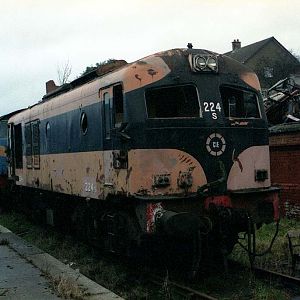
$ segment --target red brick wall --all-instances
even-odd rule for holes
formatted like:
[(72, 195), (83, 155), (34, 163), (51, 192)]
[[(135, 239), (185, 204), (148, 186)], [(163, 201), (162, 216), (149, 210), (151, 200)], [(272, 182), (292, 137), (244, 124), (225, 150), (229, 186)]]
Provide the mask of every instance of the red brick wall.
[(288, 133), (270, 137), (270, 148), (271, 170), (271, 180), (273, 185), (278, 185), (282, 188), (281, 195), (281, 211), (284, 216), (300, 218), (300, 132), (297, 133), (289, 134)]

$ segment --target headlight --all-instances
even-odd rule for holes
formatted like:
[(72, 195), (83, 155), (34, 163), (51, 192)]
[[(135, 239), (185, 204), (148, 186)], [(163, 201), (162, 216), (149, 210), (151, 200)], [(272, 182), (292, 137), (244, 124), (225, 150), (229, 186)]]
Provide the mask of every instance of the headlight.
[(205, 54), (203, 55), (195, 54), (197, 55), (190, 54), (189, 56), (189, 60), (191, 68), (193, 72), (218, 72), (218, 65), (217, 56), (209, 54)]
[(207, 67), (214, 71), (218, 70), (217, 69), (217, 62), (216, 58), (212, 57), (209, 57), (207, 61)]
[(206, 62), (204, 58), (199, 56), (198, 56), (196, 57), (195, 58), (195, 67), (201, 70), (203, 70), (206, 66)]

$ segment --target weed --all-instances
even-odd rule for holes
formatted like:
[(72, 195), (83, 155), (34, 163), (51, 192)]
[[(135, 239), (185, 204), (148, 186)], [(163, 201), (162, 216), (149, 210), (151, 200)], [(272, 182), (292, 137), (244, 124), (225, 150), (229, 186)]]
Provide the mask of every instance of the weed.
[[(290, 261), (290, 257), (286, 235), (289, 230), (300, 229), (300, 225), (299, 221), (287, 219), (283, 219), (280, 224), (279, 231), (278, 235), (274, 243), (270, 253), (255, 259), (255, 264), (260, 267), (269, 268), (279, 272), (287, 272)], [(275, 228), (274, 224), (267, 224), (269, 225), (264, 225), (257, 231), (256, 238), (256, 247), (257, 253), (263, 252), (264, 250), (268, 248), (270, 242), (274, 234)], [(230, 257), (248, 266), (248, 256), (246, 252), (238, 245), (236, 245), (232, 254)]]
[(50, 276), (50, 281), (53, 288), (56, 291), (57, 295), (65, 299), (84, 299), (87, 295), (83, 289), (79, 287), (79, 285), (75, 282), (67, 278), (63, 277), (59, 277), (58, 279), (54, 279)]

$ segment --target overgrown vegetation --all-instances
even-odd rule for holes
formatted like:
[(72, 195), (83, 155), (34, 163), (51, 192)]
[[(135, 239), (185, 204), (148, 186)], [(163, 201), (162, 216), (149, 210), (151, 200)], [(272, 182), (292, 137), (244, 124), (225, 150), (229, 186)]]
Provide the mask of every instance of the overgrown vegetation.
[[(22, 236), (23, 239), (36, 246), (68, 265), (74, 269), (78, 269), (80, 272), (93, 280), (127, 299), (148, 299), (148, 288), (146, 282), (143, 288), (143, 282), (136, 278), (130, 269), (116, 259), (112, 258), (113, 263), (109, 261), (98, 251), (76, 240), (72, 237), (61, 234), (51, 228), (42, 228), (29, 222), (26, 217), (20, 214), (13, 213), (11, 214), (4, 214), (0, 215), (0, 224), (8, 228), (13, 232)], [(80, 299), (80, 296), (74, 298), (74, 295), (80, 295), (80, 293), (66, 287), (71, 285), (63, 280), (59, 282), (54, 283), (60, 295), (66, 298), (71, 298), (70, 295), (73, 295), (72, 299)]]
[[(0, 214), (0, 224), (8, 228), (15, 233), (21, 235), (24, 239), (42, 249), (73, 268), (80, 270), (80, 272), (126, 299), (183, 299), (183, 297), (175, 293), (173, 288), (168, 283), (171, 276), (166, 269), (165, 280), (162, 280), (161, 285), (151, 285), (142, 273), (136, 272), (126, 264), (112, 256), (108, 259), (100, 252), (84, 244), (77, 241), (71, 237), (60, 234), (50, 228), (42, 228), (31, 223), (21, 214)], [(243, 272), (237, 269), (230, 269), (228, 274), (221, 271), (222, 266), (216, 265), (204, 269), (198, 280), (192, 287), (223, 300), (237, 299), (271, 300), (285, 300), (290, 299), (289, 293), (273, 282), (264, 282), (254, 277), (250, 270)], [(286, 234), (288, 230), (300, 228), (300, 223), (292, 220), (282, 220), (278, 237), (270, 254), (256, 260), (259, 266), (288, 269), (288, 262), (289, 254), (287, 246)], [(257, 246), (259, 251), (267, 248), (275, 229), (274, 223), (262, 227), (257, 234)], [(66, 298), (81, 299), (81, 291), (75, 291), (66, 280), (54, 283), (59, 294)], [(231, 257), (236, 260), (248, 264), (248, 258), (246, 252), (236, 245)], [(139, 270), (144, 267), (138, 266)]]
[(86, 295), (84, 291), (76, 284), (72, 281), (67, 278), (63, 277), (60, 278), (56, 280), (51, 277), (48, 277), (50, 281), (51, 285), (58, 296), (64, 299), (76, 299), (81, 300), (82, 298), (83, 300)]
[[(285, 273), (290, 273), (291, 259), (288, 246), (288, 241), (286, 235), (289, 230), (300, 230), (300, 222), (292, 219), (282, 219), (280, 223), (278, 235), (274, 243), (270, 253), (255, 259), (255, 265), (260, 267), (272, 269), (272, 270)], [(257, 246), (257, 253), (260, 253), (267, 249), (270, 243), (275, 231), (275, 226), (272, 222), (272, 224), (264, 225), (259, 229), (258, 228), (256, 236)], [(240, 247), (236, 245), (233, 252), (231, 256), (233, 259), (243, 263), (247, 265), (249, 261), (247, 253)]]
[(85, 70), (79, 75), (82, 76), (100, 67), (101, 66), (111, 63), (115, 62), (116, 60), (111, 58), (109, 59), (108, 59), (104, 61), (94, 64), (96, 65), (87, 66)]

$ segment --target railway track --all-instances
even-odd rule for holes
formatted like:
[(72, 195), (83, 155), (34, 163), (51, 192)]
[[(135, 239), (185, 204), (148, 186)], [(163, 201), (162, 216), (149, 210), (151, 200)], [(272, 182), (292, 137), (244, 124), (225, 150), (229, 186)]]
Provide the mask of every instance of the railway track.
[[(174, 294), (183, 298), (181, 299), (194, 300), (217, 300), (217, 298), (216, 298), (187, 286), (185, 286), (174, 281), (164, 279), (163, 277), (151, 275), (149, 279), (152, 283), (159, 286), (164, 288), (165, 290), (169, 289), (170, 299), (171, 299)], [(167, 295), (169, 293), (165, 291)]]
[[(182, 282), (176, 275), (172, 274), (172, 278), (162, 275), (161, 274), (165, 273), (165, 268), (162, 270), (158, 267), (161, 266), (162, 261), (158, 265), (154, 264), (154, 268), (148, 269), (148, 266), (141, 276), (142, 267), (138, 272), (132, 271), (131, 267), (128, 263), (117, 260), (124, 270), (124, 278), (128, 276), (130, 279), (131, 285), (133, 279), (140, 283), (145, 284), (145, 290), (148, 289), (147, 283), (151, 283), (154, 292), (160, 294), (162, 291), (164, 296), (171, 296), (164, 299), (201, 299), (216, 300), (220, 295), (221, 299), (224, 291), (228, 300), (232, 296), (236, 296), (239, 291), (244, 285), (247, 289), (247, 282), (243, 283), (236, 289), (226, 288), (220, 292), (216, 284), (216, 290), (214, 289), (214, 285), (210, 284), (210, 290), (214, 292), (214, 297), (203, 292), (205, 284), (201, 286), (204, 280), (210, 277), (210, 282), (214, 282), (215, 280), (215, 275), (207, 274), (199, 281), (199, 286), (196, 286), (196, 282), (189, 286)], [(276, 272), (259, 268), (254, 268), (253, 273), (257, 278), (266, 281), (269, 286), (278, 287), (279, 282), (281, 288), (294, 296), (300, 295), (300, 278), (293, 277)], [(231, 275), (236, 273), (243, 274), (247, 268), (249, 273), (249, 268), (239, 263), (230, 260), (229, 274), (224, 274), (224, 280), (232, 281), (237, 280), (238, 277)], [(15, 232), (23, 237), (25, 235), (31, 232), (31, 229), (21, 227)], [(102, 261), (105, 261), (107, 265), (112, 263), (113, 258), (105, 258), (105, 255), (100, 255)], [(246, 299), (242, 294), (240, 299)], [(155, 273), (160, 275), (148, 275)], [(179, 278), (182, 278), (181, 274), (179, 272)], [(220, 276), (216, 277), (220, 282)], [(93, 275), (85, 274), (88, 276), (95, 276)], [(70, 261), (74, 262), (71, 257)], [(79, 261), (77, 265), (81, 265)], [(90, 277), (94, 280), (96, 278)], [(159, 289), (156, 288), (157, 285)]]
[(279, 280), (282, 284), (292, 286), (298, 287), (300, 290), (300, 279), (299, 277), (295, 277), (280, 273), (262, 268), (255, 267), (254, 266), (253, 271), (256, 277), (262, 278), (266, 278), (272, 280)]

